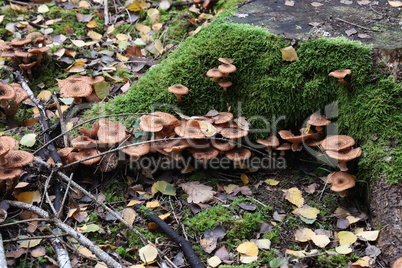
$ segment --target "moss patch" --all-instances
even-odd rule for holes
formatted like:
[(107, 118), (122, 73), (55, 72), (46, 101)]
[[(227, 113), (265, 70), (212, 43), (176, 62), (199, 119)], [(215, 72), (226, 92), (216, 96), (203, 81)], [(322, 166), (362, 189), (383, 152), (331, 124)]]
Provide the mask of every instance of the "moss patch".
[[(170, 112), (177, 110), (188, 115), (201, 115), (213, 108), (224, 112), (230, 107), (235, 114), (248, 117), (252, 124), (254, 138), (268, 135), (284, 128), (300, 128), (303, 121), (313, 112), (320, 109), (324, 111), (325, 106), (337, 101), (338, 111), (337, 123), (342, 134), (347, 134), (356, 138), (363, 149), (364, 154), (359, 163), (360, 170), (359, 177), (366, 178), (384, 176), (391, 182), (395, 182), (400, 175), (402, 166), (401, 149), (397, 146), (401, 139), (401, 115), (398, 111), (401, 105), (401, 86), (381, 77), (375, 82), (369, 83), (372, 70), (371, 48), (342, 38), (311, 40), (299, 44), (297, 50), (300, 61), (291, 63), (282, 61), (280, 49), (288, 45), (283, 39), (269, 33), (264, 29), (252, 26), (231, 23), (222, 18), (218, 18), (196, 35), (187, 39), (169, 57), (153, 68), (133, 86), (125, 96), (117, 97), (106, 105), (106, 113), (145, 112), (160, 110)], [(230, 77), (234, 84), (226, 94), (209, 78), (205, 74), (208, 69), (218, 66), (218, 57), (226, 57), (234, 59), (238, 71)], [(353, 70), (349, 81), (353, 87), (349, 90), (327, 74), (331, 71), (346, 68)], [(185, 96), (183, 103), (177, 106), (175, 97), (167, 91), (168, 86), (179, 83), (190, 87), (190, 94)], [(95, 107), (91, 113), (99, 111)], [(370, 141), (375, 136), (377, 141)]]

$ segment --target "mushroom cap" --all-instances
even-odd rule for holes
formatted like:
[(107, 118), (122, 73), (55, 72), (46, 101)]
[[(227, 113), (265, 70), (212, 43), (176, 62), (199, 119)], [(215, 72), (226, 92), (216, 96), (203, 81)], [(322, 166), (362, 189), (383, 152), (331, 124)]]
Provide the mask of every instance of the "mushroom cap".
[(293, 143), (298, 143), (302, 141), (307, 139), (312, 136), (312, 133), (307, 133), (302, 132), (302, 134), (298, 136), (294, 136), (291, 131), (287, 130), (282, 130), (277, 133), (281, 136), (282, 140), (283, 139)]
[(14, 98), (15, 96), (15, 91), (12, 86), (4, 83), (0, 83), (0, 100), (9, 100)]
[(267, 147), (271, 147), (275, 148), (279, 146), (280, 144), (279, 139), (275, 136), (269, 136), (268, 138), (264, 140), (265, 139), (258, 139), (256, 142), (263, 145)]
[(219, 80), (218, 85), (224, 88), (226, 88), (231, 86), (234, 84), (230, 81), (220, 81)]
[(24, 171), (20, 168), (7, 168), (3, 169), (0, 169), (0, 180), (9, 180), (20, 177), (23, 172)]
[(60, 93), (62, 93), (64, 98), (71, 98), (86, 97), (90, 95), (92, 93), (93, 89), (92, 85), (88, 83), (83, 81), (78, 81), (68, 80), (60, 83), (60, 81), (59, 80)]
[(31, 43), (31, 39), (23, 38), (16, 38), (11, 40), (11, 45), (16, 46), (23, 46), (27, 44)]
[(339, 151), (326, 151), (326, 153), (329, 157), (339, 161), (346, 162), (347, 162), (359, 157), (361, 155), (362, 151), (360, 147), (356, 148), (352, 148), (347, 150)]
[(401, 268), (402, 266), (402, 257), (399, 258), (392, 264), (392, 268)]
[(319, 147), (321, 144), (322, 140), (317, 140), (313, 138), (312, 138), (310, 139), (309, 139), (305, 141), (304, 140), (304, 144), (310, 147)]
[(125, 126), (121, 123), (117, 121), (109, 121), (109, 123), (107, 124), (103, 124), (99, 123), (99, 128), (97, 132), (98, 142), (104, 144), (113, 144), (122, 142), (123, 140), (127, 138), (127, 133), (126, 135), (127, 130)]
[(207, 159), (211, 159), (216, 158), (219, 154), (219, 150), (211, 146), (205, 149), (190, 148), (189, 150), (192, 154), (193, 157), (200, 160)]
[[(150, 151), (150, 143), (143, 143), (141, 144), (135, 145), (122, 149), (122, 151), (126, 154), (130, 156), (137, 157), (139, 157), (149, 153)], [(126, 145), (130, 144), (131, 143), (127, 142), (123, 144)]]
[(355, 140), (351, 137), (346, 135), (332, 135), (334, 136), (329, 136), (324, 139), (321, 143), (321, 145), (325, 151), (340, 151), (349, 148), (355, 144)]
[(223, 76), (223, 75), (219, 70), (218, 68), (215, 68), (208, 70), (206, 74), (208, 77), (215, 78), (219, 78)]
[(226, 138), (231, 139), (235, 139), (243, 137), (248, 135), (248, 131), (244, 130), (240, 128), (232, 127), (234, 128), (223, 128), (220, 132), (221, 135)]
[(31, 153), (25, 151), (19, 150), (13, 150), (8, 152), (5, 156), (6, 168), (14, 168), (21, 167), (30, 163), (34, 160), (34, 155)]
[(15, 52), (12, 50), (6, 50), (1, 52), (1, 57), (7, 58), (11, 58), (15, 56)]
[(171, 86), (168, 89), (169, 92), (179, 95), (183, 95), (188, 94), (189, 90), (186, 86), (179, 84)]
[(66, 147), (64, 148), (63, 148), (57, 151), (58, 155), (63, 159), (66, 159), (70, 153), (75, 149), (71, 147)]
[(148, 132), (156, 132), (161, 131), (164, 127), (173, 126), (180, 124), (180, 121), (174, 116), (170, 114), (162, 112), (154, 112), (147, 115), (144, 115), (140, 117), (140, 121), (139, 126), (141, 130)]
[(186, 141), (189, 143), (189, 144), (191, 148), (201, 149), (205, 149), (210, 147), (211, 145), (208, 139), (190, 139)]
[(236, 145), (236, 143), (225, 140), (220, 140), (214, 139), (210, 141), (212, 146), (220, 151), (224, 152), (232, 150)]
[(229, 112), (220, 112), (219, 114), (213, 117), (212, 117), (214, 121), (215, 124), (223, 124), (228, 122), (233, 119), (233, 114)]
[[(75, 161), (79, 161), (79, 160), (83, 159), (100, 154), (100, 151), (96, 150), (98, 149), (91, 148), (87, 148), (89, 149), (83, 149), (76, 153), (75, 156)], [(85, 165), (91, 165), (100, 161), (102, 157), (100, 156), (93, 158), (79, 163), (81, 163)]]
[(292, 148), (291, 144), (287, 143), (283, 143), (283, 144), (275, 148), (275, 150), (282, 151), (291, 150)]
[(43, 34), (39, 32), (32, 32), (27, 35), (26, 35), (25, 39), (31, 40), (32, 44), (33, 43), (43, 42), (45, 38)]
[(7, 50), (12, 49), (12, 47), (9, 42), (3, 41), (5, 40), (0, 40), (0, 50)]
[(16, 141), (14, 138), (7, 136), (0, 136), (0, 156), (7, 154), (8, 152), (16, 146)]
[(307, 122), (309, 125), (316, 126), (325, 126), (330, 124), (331, 122), (329, 119), (328, 121), (325, 115), (321, 115), (317, 113), (313, 113), (315, 114), (312, 114)]
[(245, 148), (237, 148), (229, 151), (225, 152), (226, 157), (235, 162), (239, 162), (247, 159), (251, 157), (251, 151)]
[(98, 144), (98, 141), (90, 138), (90, 137), (82, 135), (71, 140), (71, 146), (75, 149), (81, 149), (92, 148), (96, 148)]
[(172, 152), (176, 152), (181, 151), (186, 148), (190, 147), (190, 144), (184, 139), (180, 139), (178, 140), (172, 140), (165, 142), (161, 142), (163, 145), (163, 149), (164, 151), (169, 153)]
[(15, 56), (17, 57), (26, 58), (31, 57), (35, 54), (32, 53), (18, 50), (15, 50), (14, 53)]
[(37, 54), (46, 52), (50, 50), (50, 48), (45, 46), (44, 47), (40, 47), (39, 49), (39, 47), (30, 49), (29, 50), (28, 52), (33, 54)]
[(203, 132), (200, 128), (199, 124), (197, 120), (187, 120), (189, 121), (182, 122), (181, 124), (182, 125), (176, 126), (174, 130), (177, 135), (181, 137), (192, 138), (205, 138), (205, 134)]
[(21, 103), (28, 98), (28, 96), (27, 92), (23, 89), (21, 85), (17, 83), (13, 83), (9, 85), (14, 89), (15, 93), (14, 101), (12, 102), (17, 105)]
[(96, 83), (105, 81), (105, 78), (102, 76), (93, 76), (89, 77), (85, 77), (85, 79), (84, 80), (93, 85), (94, 84)]
[(229, 64), (233, 64), (234, 61), (233, 60), (229, 58), (225, 58), (221, 57), (222, 58), (218, 58), (218, 61), (222, 62), (220, 63)]
[(347, 75), (351, 74), (351, 70), (349, 69), (343, 69), (341, 70), (336, 70), (332, 72), (331, 72), (327, 75), (340, 79), (342, 79)]
[(91, 138), (95, 138), (99, 129), (99, 124), (100, 123), (97, 122), (93, 123), (93, 124), (90, 129), (88, 129), (81, 127), (78, 129), (82, 134), (87, 136)]
[(22, 63), (18, 65), (21, 69), (26, 69), (26, 70), (30, 69), (34, 66), (35, 66), (37, 62), (35, 60), (34, 62), (28, 63), (26, 64)]
[(232, 73), (236, 71), (236, 66), (232, 64), (223, 64), (218, 66), (218, 69), (221, 73), (226, 74)]
[(336, 192), (340, 192), (346, 190), (355, 186), (355, 180), (353, 176), (346, 172), (342, 171), (338, 171), (328, 175), (327, 178), (328, 182), (332, 185), (331, 190), (335, 191)]

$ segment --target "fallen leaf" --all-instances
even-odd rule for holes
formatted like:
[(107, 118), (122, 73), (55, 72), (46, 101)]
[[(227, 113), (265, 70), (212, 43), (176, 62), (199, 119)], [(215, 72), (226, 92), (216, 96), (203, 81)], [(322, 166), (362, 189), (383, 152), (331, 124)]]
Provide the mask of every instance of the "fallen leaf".
[(94, 84), (93, 83), (94, 90), (98, 98), (102, 100), (106, 98), (109, 95), (110, 91), (110, 85), (109, 83), (105, 81), (100, 81), (102, 82), (98, 82)]
[(241, 176), (240, 177), (244, 185), (247, 185), (249, 182), (249, 177), (245, 174), (241, 174)]
[(45, 13), (49, 12), (49, 9), (47, 5), (43, 4), (39, 6), (38, 7), (37, 12), (40, 13)]
[(105, 231), (98, 225), (92, 223), (87, 225), (86, 224), (81, 227), (79, 227), (76, 229), (82, 233), (89, 233), (93, 232), (100, 233), (105, 233)]
[(39, 247), (38, 247), (32, 250), (31, 252), (31, 256), (36, 258), (41, 257), (45, 255), (46, 255), (46, 251), (45, 247), (41, 246)]
[(128, 206), (132, 206), (137, 204), (141, 204), (144, 202), (137, 200), (132, 200), (126, 205)]
[(89, 31), (87, 34), (89, 37), (95, 40), (100, 40), (102, 39), (102, 35), (94, 31)]
[(312, 239), (313, 243), (319, 247), (324, 248), (330, 243), (330, 240), (328, 236), (324, 235), (316, 235), (312, 237)]
[(147, 202), (146, 205), (147, 208), (155, 208), (160, 207), (160, 205), (159, 201), (149, 201), (151, 202)]
[(337, 238), (338, 236), (339, 243), (341, 246), (346, 245), (350, 245), (356, 242), (357, 240), (357, 236), (351, 232), (347, 231), (341, 231), (337, 233)]
[(170, 8), (171, 4), (171, 2), (167, 0), (162, 0), (159, 4), (159, 8), (165, 10)]
[(254, 204), (239, 203), (238, 206), (243, 209), (246, 210), (251, 211), (255, 211), (257, 208), (258, 207)]
[(176, 191), (173, 185), (168, 183), (165, 181), (157, 181), (152, 185), (152, 189), (151, 190), (153, 194), (160, 192), (165, 195), (175, 196), (176, 195)]
[(152, 8), (147, 10), (147, 15), (149, 19), (152, 23), (159, 23), (160, 21), (160, 14), (159, 10), (155, 8)]
[(371, 3), (371, 1), (369, 0), (360, 0), (362, 1), (358, 1), (356, 2), (360, 5), (367, 5)]
[(90, 29), (98, 27), (97, 26), (97, 22), (94, 20), (90, 20), (86, 25), (86, 27), (90, 28)]
[(214, 136), (217, 132), (216, 128), (209, 122), (207, 121), (198, 121), (199, 126), (201, 130), (204, 134), (206, 137), (210, 137)]
[(245, 242), (241, 244), (235, 249), (238, 251), (238, 252), (247, 256), (250, 257), (258, 256), (258, 248), (256, 244), (252, 242)]
[(240, 258), (240, 262), (246, 264), (254, 262), (259, 258), (256, 256), (241, 255)]
[(156, 259), (158, 255), (158, 251), (156, 247), (153, 245), (149, 244), (139, 249), (139, 251), (138, 251), (140, 259), (146, 264), (150, 264), (151, 263)]
[(37, 96), (37, 98), (38, 98), (45, 101), (49, 100), (52, 95), (52, 92), (48, 90), (44, 90), (40, 92)]
[(36, 141), (36, 137), (37, 135), (32, 133), (30, 134), (26, 134), (21, 138), (20, 143), (20, 144), (24, 146), (31, 147), (34, 145), (35, 145)]
[(220, 262), (222, 262), (220, 258), (216, 256), (214, 256), (208, 259), (207, 260), (208, 265), (211, 267), (216, 267), (222, 263)]
[(208, 237), (210, 238), (204, 238), (200, 240), (200, 244), (202, 249), (207, 253), (211, 253), (212, 251), (216, 249), (217, 243), (217, 239), (213, 237)]
[(304, 203), (304, 198), (302, 197), (302, 193), (298, 188), (294, 187), (286, 190), (283, 190), (285, 194), (285, 199), (287, 200), (298, 207), (302, 207)]
[(271, 243), (272, 242), (268, 239), (257, 239), (259, 240), (255, 240), (254, 242), (259, 249), (270, 249)]
[(317, 183), (313, 183), (309, 185), (310, 186), (305, 187), (305, 191), (310, 194), (313, 194), (316, 190), (318, 186)]
[(84, 247), (80, 247), (78, 251), (83, 255), (87, 257), (94, 258), (96, 258), (96, 255), (91, 252), (88, 248)]
[(299, 59), (297, 53), (293, 47), (292, 46), (288, 46), (288, 47), (281, 49), (282, 53), (282, 59), (286, 61), (299, 61)]
[(136, 213), (134, 209), (130, 208), (124, 208), (121, 212), (121, 214), (122, 218), (128, 222), (131, 226), (133, 224), (137, 214)]
[(295, 2), (290, 0), (286, 0), (285, 3), (286, 6), (294, 6)]
[(306, 242), (312, 239), (312, 237), (316, 236), (316, 235), (311, 229), (307, 228), (301, 228), (297, 230), (296, 229), (295, 236), (295, 240), (301, 242)]
[(335, 248), (335, 251), (340, 254), (349, 254), (353, 251), (351, 247), (350, 248), (350, 244), (346, 244), (346, 245), (339, 246)]
[(353, 1), (349, 0), (340, 0), (340, 3), (349, 5), (353, 3)]
[(370, 266), (372, 263), (372, 261), (370, 257), (368, 256), (364, 256), (364, 257), (358, 260), (353, 263), (352, 262), (352, 267), (356, 266), (359, 267), (370, 267)]
[(294, 210), (293, 213), (301, 216), (307, 219), (316, 219), (320, 211), (317, 208), (311, 207), (305, 204), (305, 205)]
[(394, 7), (402, 7), (402, 1), (388, 1), (389, 4)]
[(14, 196), (18, 201), (26, 203), (31, 204), (35, 202), (40, 202), (41, 200), (41, 196), (39, 191), (31, 191), (29, 192), (22, 192), (18, 194), (15, 194)]
[(40, 244), (41, 240), (42, 239), (34, 239), (36, 238), (31, 239), (27, 239), (26, 238), (30, 238), (28, 236), (24, 235), (19, 235), (21, 236), (17, 236), (17, 238), (24, 238), (26, 239), (27, 240), (22, 240), (18, 241), (18, 245), (19, 244), (21, 248), (31, 248), (35, 247)]
[(345, 31), (345, 33), (349, 36), (353, 35), (357, 33), (357, 30), (355, 28), (351, 28), (351, 29)]
[(231, 184), (223, 186), (223, 188), (227, 194), (229, 194), (233, 193), (233, 190), (237, 187), (239, 186), (234, 184)]
[(373, 241), (377, 240), (379, 233), (379, 231), (377, 230), (373, 231), (365, 231), (356, 233), (356, 235), (360, 240), (367, 241)]
[(166, 220), (171, 214), (172, 213), (167, 213), (157, 216), (162, 220)]
[(264, 181), (265, 183), (271, 186), (275, 186), (279, 184), (281, 182), (273, 179), (268, 179)]
[(66, 69), (65, 70), (65, 71), (74, 73), (81, 72), (85, 70), (84, 65), (85, 67), (85, 63), (79, 61), (71, 65)]
[(323, 4), (318, 2), (313, 2), (310, 4), (314, 7), (318, 7), (323, 6)]
[(187, 194), (188, 194), (187, 201), (189, 203), (203, 203), (211, 201), (214, 197), (215, 191), (212, 190), (212, 187), (205, 185), (201, 184), (197, 181), (192, 181), (194, 182), (189, 182), (180, 184), (179, 186), (182, 187), (183, 191)]
[(151, 4), (146, 2), (147, 1), (141, 0), (134, 0), (133, 2), (126, 6), (126, 8), (130, 11), (136, 12), (145, 9), (149, 8)]

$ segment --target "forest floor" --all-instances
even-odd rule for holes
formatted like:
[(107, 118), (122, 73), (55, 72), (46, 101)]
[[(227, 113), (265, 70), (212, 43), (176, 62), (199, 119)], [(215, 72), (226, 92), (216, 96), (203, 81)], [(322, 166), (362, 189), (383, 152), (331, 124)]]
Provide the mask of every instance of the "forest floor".
[[(368, 193), (367, 184), (358, 181), (358, 188), (344, 198), (332, 191), (326, 180), (327, 174), (334, 171), (304, 153), (286, 154), (287, 168), (253, 170), (233, 168), (229, 170), (196, 170), (189, 173), (179, 169), (169, 170), (153, 165), (154, 170), (130, 168), (129, 162), (121, 161), (116, 169), (102, 173), (97, 167), (80, 164), (73, 172), (73, 182), (67, 178), (56, 180), (56, 171), (40, 161), (25, 167), (24, 172), (12, 195), (0, 203), (2, 220), (0, 227), (7, 263), (11, 267), (58, 267), (59, 247), (67, 249), (72, 267), (110, 267), (109, 258), (126, 267), (191, 267), (180, 246), (167, 236), (164, 230), (147, 217), (149, 213), (158, 216), (179, 235), (189, 241), (205, 267), (368, 267), (375, 264), (382, 268), (381, 249), (374, 245), (379, 230), (373, 230), (364, 206)], [(149, 2), (135, 0), (124, 3), (117, 0), (109, 2), (108, 13), (104, 12), (103, 1), (84, 1), (36, 2), (0, 1), (1, 40), (25, 37), (29, 32), (38, 31), (52, 37), (53, 42), (41, 65), (25, 73), (25, 78), (47, 114), (49, 124), (58, 127), (50, 134), (54, 136), (61, 132), (59, 122), (65, 130), (77, 125), (80, 114), (71, 110), (72, 99), (60, 96), (57, 79), (64, 79), (75, 74), (106, 77), (107, 84), (101, 84), (95, 89), (98, 97), (104, 101), (125, 93), (148, 69), (167, 56), (186, 38), (195, 34), (224, 10), (239, 4), (240, 8), (235, 11), (233, 21), (260, 24), (253, 16), (263, 17), (261, 13), (251, 11), (262, 1), (225, 1), (213, 2), (203, 8), (188, 2), (171, 1)], [(388, 32), (387, 26), (400, 33), (401, 21), (400, 1), (345, 1), (332, 7), (355, 7), (359, 12), (369, 14), (376, 23), (356, 17), (336, 17), (336, 27), (326, 21), (299, 21), (287, 13), (288, 9), (301, 4), (290, 1), (272, 1), (270, 12), (275, 12), (274, 21), (287, 21), (287, 30), (272, 27), (272, 31), (288, 38), (301, 38), (289, 32), (310, 27), (308, 38), (321, 37), (327, 32), (334, 36), (343, 35), (363, 40), (379, 40), (376, 34)], [(33, 152), (44, 144), (40, 111), (36, 104), (28, 100), (23, 103), (14, 118), (3, 118), (2, 127), (3, 135), (10, 135), (19, 140), (19, 149)], [(18, 69), (9, 58), (3, 56), (0, 60), (2, 83), (15, 82), (16, 73), (8, 68)], [(323, 8), (332, 1), (311, 2), (311, 11), (328, 17), (330, 13)], [(51, 204), (59, 198), (54, 184), (62, 184), (62, 211), (56, 214)], [(6, 200), (15, 200), (32, 205), (28, 209)], [(77, 234), (81, 234), (90, 239), (92, 245), (83, 243)], [(51, 216), (32, 211), (37, 207), (49, 212)], [(60, 149), (66, 146), (61, 138), (54, 143)], [(284, 13), (280, 14), (271, 8), (283, 7)], [(60, 230), (59, 223), (63, 223), (72, 228)], [(58, 115), (59, 111), (65, 111), (61, 124)]]

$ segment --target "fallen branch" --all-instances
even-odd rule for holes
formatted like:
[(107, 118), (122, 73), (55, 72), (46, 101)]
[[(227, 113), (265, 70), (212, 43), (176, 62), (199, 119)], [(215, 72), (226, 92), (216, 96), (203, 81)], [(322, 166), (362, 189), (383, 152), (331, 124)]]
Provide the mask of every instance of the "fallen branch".
[[(52, 239), (52, 245), (54, 249), (56, 254), (59, 267), (64, 268), (72, 268), (72, 267), (69, 256), (67, 251), (63, 245), (60, 239), (56, 238)], [(58, 229), (53, 230), (53, 233), (57, 233), (56, 234), (60, 233), (60, 229), (56, 228)]]
[[(82, 245), (89, 249), (93, 253), (102, 261), (110, 267), (119, 268), (124, 268), (120, 263), (116, 261), (108, 254), (100, 248), (93, 244), (92, 241), (66, 224), (62, 222), (56, 218), (51, 218), (56, 226), (74, 238)], [(42, 209), (33, 205), (17, 201), (7, 200), (3, 201), (11, 206), (30, 211), (38, 215), (43, 218), (50, 218), (48, 213)]]
[(379, 31), (377, 30), (371, 29), (357, 24), (350, 22), (340, 18), (335, 18), (335, 19), (351, 25), (354, 26), (370, 31)]
[(6, 260), (4, 247), (3, 242), (2, 235), (0, 232), (0, 267), (8, 267), (7, 264)]
[[(192, 268), (204, 268), (204, 266), (193, 249), (192, 248), (192, 244), (187, 240), (182, 237), (170, 227), (170, 226), (157, 216), (146, 210), (145, 212), (144, 212), (148, 219), (155, 223), (161, 230), (177, 244), (181, 247), (186, 258)], [(134, 207), (137, 209), (143, 206), (141, 205), (135, 205)]]

